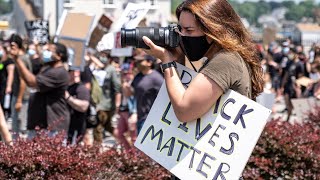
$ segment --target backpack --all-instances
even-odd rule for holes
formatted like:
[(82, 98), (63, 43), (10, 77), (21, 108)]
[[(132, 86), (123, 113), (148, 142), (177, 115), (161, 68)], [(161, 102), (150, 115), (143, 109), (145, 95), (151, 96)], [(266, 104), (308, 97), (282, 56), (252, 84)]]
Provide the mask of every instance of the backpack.
[(92, 76), (91, 85), (91, 94), (90, 94), (92, 103), (93, 103), (96, 107), (97, 103), (98, 105), (102, 97), (102, 89), (99, 85), (98, 81), (97, 80), (94, 76)]

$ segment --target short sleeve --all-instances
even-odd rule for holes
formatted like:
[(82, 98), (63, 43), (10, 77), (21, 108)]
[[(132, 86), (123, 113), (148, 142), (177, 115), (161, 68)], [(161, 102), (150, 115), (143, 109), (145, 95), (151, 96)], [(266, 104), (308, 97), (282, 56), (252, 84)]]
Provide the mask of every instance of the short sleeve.
[(220, 52), (214, 56), (203, 68), (200, 72), (201, 73), (208, 77), (217, 83), (223, 91), (224, 92), (228, 91), (228, 89), (238, 82), (242, 77), (243, 71), (242, 73), (243, 69), (242, 61), (240, 56), (234, 53), (228, 52)]
[(90, 92), (84, 85), (80, 85), (77, 90), (77, 99), (88, 101), (90, 101)]

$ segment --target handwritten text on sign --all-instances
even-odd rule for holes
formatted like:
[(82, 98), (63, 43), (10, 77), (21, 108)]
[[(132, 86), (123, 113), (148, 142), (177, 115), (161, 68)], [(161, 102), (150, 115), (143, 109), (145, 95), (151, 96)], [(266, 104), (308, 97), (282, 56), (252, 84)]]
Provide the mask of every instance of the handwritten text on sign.
[(38, 20), (30, 21), (26, 21), (25, 24), (26, 29), (28, 33), (29, 38), (32, 40), (36, 40), (41, 44), (45, 44), (49, 42), (49, 22), (45, 20), (40, 20), (40, 19)]
[[(144, 125), (136, 141), (135, 146), (141, 150), (171, 172), (181, 179), (239, 179), (243, 170), (262, 131), (271, 112), (270, 110), (251, 100), (231, 90), (230, 90), (220, 97), (215, 105), (202, 117), (190, 123), (182, 123), (177, 120), (169, 100), (165, 84), (163, 84)], [(187, 87), (196, 73), (178, 64), (178, 70), (181, 78), (181, 82)], [(207, 92), (198, 92), (202, 94)]]

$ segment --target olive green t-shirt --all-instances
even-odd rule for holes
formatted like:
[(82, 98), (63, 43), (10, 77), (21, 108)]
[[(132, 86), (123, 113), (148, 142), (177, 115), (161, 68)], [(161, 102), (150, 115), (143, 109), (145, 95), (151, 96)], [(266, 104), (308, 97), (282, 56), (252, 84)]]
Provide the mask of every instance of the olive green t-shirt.
[(216, 82), (220, 86), (224, 93), (231, 89), (251, 99), (252, 92), (251, 94), (251, 82), (250, 73), (251, 71), (245, 62), (242, 58), (238, 53), (228, 52), (223, 50), (215, 54), (213, 58), (208, 61), (200, 71), (200, 72)]

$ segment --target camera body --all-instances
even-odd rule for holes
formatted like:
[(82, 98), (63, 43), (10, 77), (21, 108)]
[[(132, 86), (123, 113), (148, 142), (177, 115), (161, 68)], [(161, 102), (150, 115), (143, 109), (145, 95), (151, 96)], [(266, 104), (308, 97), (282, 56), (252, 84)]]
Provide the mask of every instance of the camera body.
[(142, 38), (144, 36), (146, 36), (153, 41), (153, 43), (159, 46), (167, 48), (174, 48), (178, 46), (180, 41), (180, 37), (178, 33), (174, 30), (178, 28), (177, 24), (171, 24), (166, 27), (155, 28), (151, 27), (139, 27), (135, 29), (126, 29), (122, 28), (121, 31), (121, 46), (124, 47), (129, 46), (133, 46), (137, 48), (142, 48), (149, 49), (149, 48), (144, 42)]

